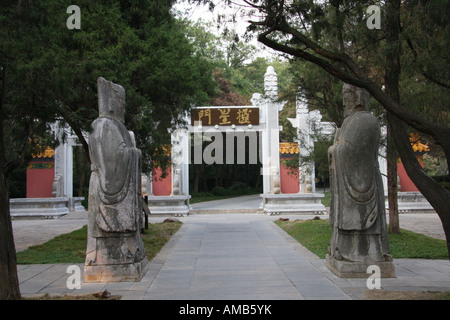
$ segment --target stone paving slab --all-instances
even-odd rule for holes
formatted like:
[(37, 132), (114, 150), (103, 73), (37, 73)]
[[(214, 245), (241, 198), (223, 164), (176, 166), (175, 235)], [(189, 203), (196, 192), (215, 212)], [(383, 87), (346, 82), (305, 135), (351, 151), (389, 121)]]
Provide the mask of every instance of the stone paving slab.
[[(149, 270), (140, 282), (100, 283), (81, 283), (81, 289), (67, 289), (66, 282), (70, 274), (66, 273), (68, 264), (45, 265), (18, 265), (20, 287), (24, 296), (49, 293), (57, 295), (91, 293), (106, 290), (125, 299), (142, 300), (239, 300), (243, 299), (256, 300), (334, 300), (365, 299), (366, 279), (340, 279), (326, 268), (324, 261), (310, 252), (273, 223), (273, 219), (263, 215), (232, 214), (228, 215), (202, 215), (185, 218), (183, 225), (150, 264)], [(381, 279), (382, 290), (397, 290), (420, 291), (426, 290), (439, 291), (450, 290), (450, 263), (446, 260), (395, 259), (397, 279)], [(84, 265), (78, 264), (82, 273)]]
[[(310, 299), (331, 300), (365, 299), (366, 279), (342, 279), (329, 272), (324, 260), (317, 257), (272, 222), (280, 217), (272, 217), (261, 214), (202, 214), (179, 218), (183, 223), (181, 228), (151, 262), (148, 271), (140, 282), (106, 283), (82, 283), (83, 264), (78, 264), (81, 271), (81, 289), (70, 290), (65, 283), (70, 275), (67, 271), (68, 264), (43, 265), (18, 265), (21, 292), (25, 296), (41, 295), (45, 293), (57, 295), (91, 293), (107, 289), (114, 295), (121, 295), (123, 300), (187, 300), (239, 300), (243, 299), (258, 300), (306, 300)], [(381, 279), (381, 288), (387, 290), (427, 291), (450, 291), (450, 263), (446, 260), (395, 259), (396, 279)], [(39, 233), (43, 234), (42, 238), (48, 238), (50, 234), (65, 233), (67, 228), (77, 229), (86, 223), (86, 219), (73, 219), (69, 217), (63, 220), (33, 221), (13, 221), (13, 225), (16, 241), (29, 237), (37, 239)], [(439, 231), (439, 223), (429, 214), (423, 216), (409, 214), (400, 216), (402, 228), (407, 226), (408, 217), (412, 216), (410, 225), (420, 226), (417, 219), (426, 224), (429, 231)], [(290, 219), (311, 219), (312, 215), (302, 216), (284, 216)], [(150, 223), (163, 221), (164, 217), (151, 218)]]

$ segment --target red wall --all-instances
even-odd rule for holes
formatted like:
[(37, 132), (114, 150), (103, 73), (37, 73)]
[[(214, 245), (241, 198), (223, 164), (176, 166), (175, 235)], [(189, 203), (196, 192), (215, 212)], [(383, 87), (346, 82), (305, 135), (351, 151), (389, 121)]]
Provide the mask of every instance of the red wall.
[(163, 174), (161, 168), (154, 168), (152, 174), (152, 191), (153, 195), (158, 196), (166, 196), (171, 194), (172, 190), (172, 181), (171, 166), (167, 169), (168, 171), (166, 176), (163, 180), (159, 177)]
[(286, 194), (293, 193), (298, 193), (299, 191), (299, 177), (298, 170), (295, 175), (293, 174), (289, 174), (289, 168), (287, 168), (283, 165), (283, 161), (281, 159), (280, 168), (280, 176), (281, 192)]
[[(407, 174), (403, 164), (401, 162), (397, 162), (397, 171), (400, 181), (400, 191), (405, 192), (412, 191), (410, 192), (415, 192), (419, 191)], [(423, 168), (423, 162), (419, 161), (420, 164)]]
[(27, 181), (26, 183), (27, 189), (26, 198), (43, 198), (52, 197), (52, 188), (54, 177), (54, 168), (48, 168), (44, 169), (27, 169)]

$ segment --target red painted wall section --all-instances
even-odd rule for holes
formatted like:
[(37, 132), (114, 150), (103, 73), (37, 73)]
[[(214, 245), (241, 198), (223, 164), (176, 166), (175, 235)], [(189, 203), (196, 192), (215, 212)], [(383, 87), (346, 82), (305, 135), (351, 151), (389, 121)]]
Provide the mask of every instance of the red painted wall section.
[(171, 167), (170, 167), (166, 170), (168, 170), (167, 174), (164, 179), (163, 177), (161, 180), (162, 173), (162, 169), (158, 167), (153, 169), (152, 176), (153, 177), (152, 182), (152, 190), (153, 195), (158, 196), (166, 196), (171, 194), (172, 190), (172, 178)]
[(294, 193), (298, 193), (299, 191), (299, 175), (297, 171), (295, 175), (293, 174), (289, 174), (289, 168), (287, 168), (284, 164), (283, 166), (283, 162), (281, 159), (280, 168), (280, 176), (281, 192), (285, 194)]
[(27, 198), (43, 198), (52, 197), (52, 188), (54, 177), (54, 168), (48, 168), (44, 169), (27, 169), (27, 173), (26, 175), (27, 179), (26, 184), (27, 188), (26, 195)]
[[(397, 164), (397, 171), (400, 181), (400, 191), (403, 192), (416, 192), (420, 191), (418, 189), (412, 181), (407, 174), (403, 164), (399, 161)], [(423, 167), (423, 162), (419, 160), (419, 164)]]

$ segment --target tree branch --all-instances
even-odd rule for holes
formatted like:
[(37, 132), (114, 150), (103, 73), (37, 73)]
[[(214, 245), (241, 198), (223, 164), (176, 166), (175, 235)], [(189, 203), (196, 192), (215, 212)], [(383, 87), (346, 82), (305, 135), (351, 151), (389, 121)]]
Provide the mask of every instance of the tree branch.
[[(397, 103), (384, 92), (378, 85), (368, 78), (364, 71), (362, 71), (348, 55), (342, 54), (337, 54), (324, 49), (293, 28), (287, 26), (280, 28), (277, 26), (271, 28), (258, 36), (258, 41), (271, 48), (305, 60), (314, 63), (339, 79), (352, 85), (366, 89), (378, 102), (393, 114), (404, 121), (409, 125), (418, 130), (434, 137), (439, 145), (450, 154), (450, 140), (444, 141), (450, 138), (450, 129), (428, 121), (415, 114), (410, 112)], [(290, 34), (303, 44), (308, 48), (313, 50), (318, 55), (313, 55), (303, 50), (279, 43), (269, 38), (268, 35), (276, 30)], [(337, 62), (351, 70), (353, 75), (344, 72), (328, 61)]]
[[(436, 79), (431, 75), (425, 71), (422, 70), (421, 72), (424, 77), (428, 80), (438, 85), (444, 87), (442, 88), (450, 89), (450, 85), (447, 84), (441, 81)], [(405, 36), (405, 38), (409, 48), (413, 55), (413, 62), (416, 62), (417, 60), (418, 54), (413, 45), (411, 39), (407, 36)]]

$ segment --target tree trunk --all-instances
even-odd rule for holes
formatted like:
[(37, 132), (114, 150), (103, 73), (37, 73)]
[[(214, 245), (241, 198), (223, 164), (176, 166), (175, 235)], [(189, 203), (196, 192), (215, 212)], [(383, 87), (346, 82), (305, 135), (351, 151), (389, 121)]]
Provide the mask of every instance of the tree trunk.
[(200, 164), (194, 164), (194, 192), (197, 193), (199, 192), (199, 185), (201, 174), (202, 165)]
[(5, 81), (5, 67), (1, 65), (2, 75), (1, 79), (2, 85), (0, 92), (0, 300), (16, 300), (21, 298), (18, 279), (16, 254), (9, 206), (9, 193), (7, 177), (5, 173), (6, 162), (4, 145), (3, 140), (4, 136), (3, 125), (3, 103), (6, 90)]
[(86, 153), (84, 149), (82, 150), (83, 158), (83, 162), (82, 167), (79, 184), (78, 191), (78, 196), (81, 197), (83, 196), (83, 193), (86, 175), (86, 171), (88, 167), (89, 161), (89, 155), (87, 154)]
[(450, 192), (433, 179), (429, 177), (420, 165), (412, 150), (407, 131), (404, 122), (394, 116), (391, 116), (390, 122), (392, 130), (392, 135), (395, 141), (396, 147), (406, 171), (409, 177), (423, 195), (433, 207), (441, 220), (446, 237), (447, 247), (450, 259)]
[(214, 167), (215, 171), (216, 174), (214, 178), (215, 178), (215, 182), (216, 186), (219, 186), (220, 185), (219, 178), (219, 165), (216, 163), (214, 163)]
[[(387, 1), (386, 30), (386, 38), (387, 46), (385, 84), (386, 92), (396, 103), (400, 104), (399, 83), (399, 76), (401, 71), (400, 64), (400, 43), (399, 39), (400, 27), (400, 0)], [(390, 116), (389, 111), (386, 117), (388, 121), (387, 132), (387, 154), (388, 176), (388, 192), (389, 214), (389, 233), (399, 233), (398, 200), (397, 193), (398, 189), (397, 180), (397, 154), (392, 143)]]
[(10, 217), (8, 188), (7, 179), (2, 171), (0, 174), (0, 244), (1, 242), (0, 251), (0, 300), (16, 300), (21, 298), (17, 273), (16, 256), (11, 219)]
[(397, 153), (391, 137), (390, 129), (388, 123), (387, 130), (387, 150), (386, 154), (387, 160), (387, 170), (388, 192), (389, 216), (389, 233), (400, 233), (399, 217), (398, 212), (398, 194), (397, 171)]

